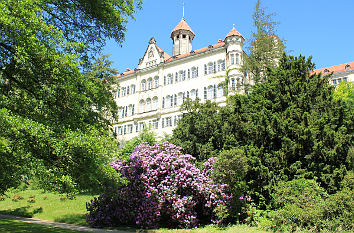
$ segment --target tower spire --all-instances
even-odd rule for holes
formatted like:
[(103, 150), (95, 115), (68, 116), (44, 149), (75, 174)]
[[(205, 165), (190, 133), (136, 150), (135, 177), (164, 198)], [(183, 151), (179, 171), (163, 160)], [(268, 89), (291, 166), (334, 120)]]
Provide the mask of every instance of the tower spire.
[(185, 20), (184, 13), (184, 1), (183, 3), (183, 15), (182, 19)]

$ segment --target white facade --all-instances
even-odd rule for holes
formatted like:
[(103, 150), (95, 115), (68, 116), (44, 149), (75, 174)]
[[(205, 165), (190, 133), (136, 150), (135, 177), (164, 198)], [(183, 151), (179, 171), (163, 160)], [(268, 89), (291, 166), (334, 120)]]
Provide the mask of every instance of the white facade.
[[(224, 41), (219, 40), (217, 44), (196, 50), (191, 50), (194, 33), (183, 19), (170, 34), (173, 41), (173, 53), (172, 57), (157, 46), (155, 39), (151, 38), (143, 58), (139, 60), (139, 64), (137, 69), (127, 71), (117, 76), (117, 86), (114, 96), (120, 109), (118, 122), (113, 126), (119, 141), (125, 141), (137, 136), (144, 127), (149, 127), (159, 136), (166, 134), (171, 134), (182, 114), (180, 107), (186, 98), (194, 99), (198, 98), (204, 101), (208, 99), (224, 105), (226, 100), (224, 87), (218, 86), (223, 80), (227, 69), (239, 68), (242, 62), (244, 37), (233, 28), (226, 37)], [(230, 80), (229, 87), (231, 91), (241, 92), (244, 81), (248, 83), (248, 79), (236, 69), (229, 72)], [(185, 44), (177, 49), (176, 44)]]
[(329, 80), (331, 84), (336, 86), (337, 85), (341, 82), (354, 82), (354, 62), (349, 62), (351, 63), (347, 63), (333, 66), (314, 70), (315, 73), (322, 73), (322, 75), (327, 75), (333, 72), (333, 73)]

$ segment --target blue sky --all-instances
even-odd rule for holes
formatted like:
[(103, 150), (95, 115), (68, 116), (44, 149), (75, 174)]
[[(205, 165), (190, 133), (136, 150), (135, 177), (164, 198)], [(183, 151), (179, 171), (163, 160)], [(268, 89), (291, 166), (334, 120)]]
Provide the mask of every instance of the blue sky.
[[(109, 41), (104, 49), (103, 54), (111, 54), (110, 59), (114, 62), (113, 67), (117, 68), (119, 72), (123, 72), (127, 68), (137, 68), (139, 59), (143, 56), (151, 37), (155, 37), (158, 46), (171, 55), (172, 45), (170, 34), (174, 27), (178, 24), (182, 17), (182, 3), (185, 2), (185, 19), (196, 35), (193, 41), (193, 50), (217, 43), (217, 39), (223, 39), (233, 26), (248, 40), (254, 30), (253, 26), (252, 15), (254, 11), (256, 0), (218, 0), (214, 1), (206, 0), (145, 0), (141, 9), (135, 13), (136, 20), (132, 20), (128, 23), (125, 41), (120, 45), (113, 41)], [(274, 20), (280, 22), (277, 28), (277, 33), (285, 42), (290, 55), (296, 56), (303, 55), (307, 57), (312, 56), (317, 69), (354, 61), (354, 32), (353, 28), (354, 18), (354, 0), (262, 0), (262, 5), (266, 7), (266, 13), (276, 12)]]

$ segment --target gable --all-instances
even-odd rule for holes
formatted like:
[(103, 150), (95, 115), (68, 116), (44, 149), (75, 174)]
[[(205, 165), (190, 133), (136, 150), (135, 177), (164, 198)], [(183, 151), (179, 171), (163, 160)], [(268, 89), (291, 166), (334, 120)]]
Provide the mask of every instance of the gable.
[(154, 66), (162, 62), (164, 62), (164, 52), (161, 52), (157, 46), (154, 38), (151, 38), (149, 42), (148, 46), (143, 57), (139, 60), (139, 64), (138, 68), (141, 69), (143, 69), (149, 67)]

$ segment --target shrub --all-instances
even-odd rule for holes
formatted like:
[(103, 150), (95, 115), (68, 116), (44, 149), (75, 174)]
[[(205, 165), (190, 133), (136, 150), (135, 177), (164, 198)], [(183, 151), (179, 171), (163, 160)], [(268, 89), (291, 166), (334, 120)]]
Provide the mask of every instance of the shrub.
[(11, 200), (16, 202), (20, 200), (23, 200), (24, 198), (22, 195), (18, 194), (14, 194), (12, 198), (13, 199)]
[(27, 200), (27, 202), (31, 203), (35, 203), (36, 201), (34, 197), (29, 197)]
[(274, 197), (276, 205), (281, 208), (272, 212), (271, 216), (273, 220), (273, 230), (292, 231), (299, 229), (305, 229), (315, 231), (319, 231), (324, 230), (329, 231), (352, 230), (354, 229), (353, 218), (354, 220), (354, 210), (353, 191), (347, 187), (336, 193), (328, 196), (318, 185), (314, 180), (298, 179), (287, 182), (280, 182), (275, 190)]
[(212, 167), (212, 159), (205, 164), (208, 169), (201, 171), (191, 162), (195, 159), (190, 155), (182, 155), (181, 148), (167, 142), (151, 146), (143, 142), (138, 146), (127, 161), (121, 161), (120, 159), (110, 164), (129, 181), (127, 186), (116, 189), (109, 189), (86, 205), (89, 212), (86, 216), (88, 223), (93, 227), (98, 227), (120, 225), (137, 225), (138, 227), (147, 228), (167, 227), (190, 228), (195, 227), (201, 224), (214, 223), (221, 223), (227, 216), (227, 212), (231, 195), (224, 192), (226, 185), (215, 184), (207, 175)]
[(43, 196), (42, 199), (45, 200), (47, 199), (47, 196)]
[(4, 195), (3, 197), (2, 194), (0, 197), (0, 201), (4, 201), (6, 199)]

